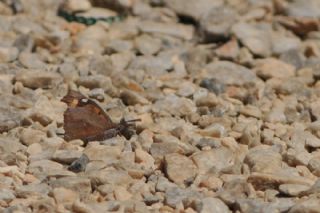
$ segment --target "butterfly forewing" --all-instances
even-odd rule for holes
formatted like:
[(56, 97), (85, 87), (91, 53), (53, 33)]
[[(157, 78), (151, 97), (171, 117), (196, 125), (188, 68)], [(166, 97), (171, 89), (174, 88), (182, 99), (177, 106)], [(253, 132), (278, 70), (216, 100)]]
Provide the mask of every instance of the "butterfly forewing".
[(74, 91), (70, 92), (61, 100), (68, 104), (68, 108), (64, 114), (64, 125), (65, 135), (64, 137), (67, 141), (75, 139), (81, 139), (87, 142), (93, 139), (97, 139), (101, 138), (105, 131), (116, 127), (118, 125), (113, 123), (109, 116), (104, 112), (98, 104), (91, 100), (86, 98), (80, 93)]

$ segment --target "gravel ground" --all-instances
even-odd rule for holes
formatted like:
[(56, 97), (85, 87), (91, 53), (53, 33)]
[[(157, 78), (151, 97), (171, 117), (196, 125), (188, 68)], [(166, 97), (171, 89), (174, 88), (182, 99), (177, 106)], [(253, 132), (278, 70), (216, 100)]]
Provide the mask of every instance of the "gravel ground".
[[(320, 212), (320, 85), (318, 81), (320, 76), (320, 0), (118, 0), (116, 5), (110, 0), (104, 2), (105, 7), (83, 0), (71, 0), (67, 5), (69, 10), (84, 9), (86, 15), (113, 16), (124, 10), (130, 13), (127, 18), (112, 24), (101, 22), (88, 26), (78, 23), (70, 23), (56, 15), (62, 0), (22, 0), (16, 13), (9, 4), (17, 0), (0, 0), (0, 211), (5, 213), (54, 212), (98, 213), (103, 212), (183, 212), (187, 213), (262, 212)], [(114, 122), (119, 122), (121, 118), (132, 119), (140, 118), (134, 135), (129, 139), (119, 136), (106, 140), (89, 142), (86, 146), (81, 140), (64, 141), (63, 114), (67, 107), (61, 100), (69, 89), (73, 89), (98, 102)], [(68, 169), (71, 163), (80, 158), (87, 163), (84, 171), (79, 172)]]

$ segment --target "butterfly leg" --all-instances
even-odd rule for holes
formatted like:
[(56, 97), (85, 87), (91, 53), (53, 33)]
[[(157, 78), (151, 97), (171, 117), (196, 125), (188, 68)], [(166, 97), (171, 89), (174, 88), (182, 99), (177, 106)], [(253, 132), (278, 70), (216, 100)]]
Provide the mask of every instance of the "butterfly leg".
[(113, 128), (109, 129), (105, 131), (104, 130), (103, 136), (103, 140), (111, 138), (116, 137), (120, 132), (118, 128)]

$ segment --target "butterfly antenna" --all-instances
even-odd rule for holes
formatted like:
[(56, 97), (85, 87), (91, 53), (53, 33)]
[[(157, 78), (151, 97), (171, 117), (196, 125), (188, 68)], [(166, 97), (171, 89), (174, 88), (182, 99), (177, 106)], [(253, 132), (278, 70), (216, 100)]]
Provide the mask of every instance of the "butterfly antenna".
[(123, 118), (122, 120), (121, 118), (120, 124), (124, 125), (125, 126), (134, 126), (135, 122), (141, 121), (141, 119), (135, 119), (127, 120), (127, 121)]

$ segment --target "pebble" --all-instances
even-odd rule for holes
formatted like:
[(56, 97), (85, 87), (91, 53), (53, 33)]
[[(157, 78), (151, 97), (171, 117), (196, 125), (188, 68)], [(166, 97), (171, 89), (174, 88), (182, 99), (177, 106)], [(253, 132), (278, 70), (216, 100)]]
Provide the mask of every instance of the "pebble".
[(198, 168), (199, 173), (201, 174), (205, 174), (210, 171), (212, 170), (218, 172), (225, 168), (229, 167), (229, 166), (233, 165), (234, 161), (234, 157), (232, 151), (226, 148), (222, 147), (219, 148), (206, 151), (203, 151), (197, 152), (191, 156), (192, 159)]
[(286, 78), (293, 77), (295, 74), (295, 67), (289, 64), (287, 64), (279, 60), (271, 58), (266, 58), (268, 59), (262, 59), (258, 61), (257, 62), (255, 68), (257, 75), (264, 79), (275, 78)]
[(52, 72), (37, 70), (22, 70), (22, 71), (18, 73), (15, 77), (15, 81), (20, 82), (26, 87), (33, 89), (41, 88), (45, 89), (52, 88), (56, 86), (63, 81), (60, 75), (56, 73)]
[(231, 212), (226, 204), (221, 201), (221, 200), (217, 198), (213, 198), (207, 197), (209, 198), (205, 198), (200, 202), (202, 203), (202, 207), (200, 211), (198, 212), (204, 213), (215, 212), (220, 213)]
[(268, 25), (265, 26), (264, 23), (260, 24), (261, 25), (257, 24), (256, 25), (243, 22), (240, 22), (232, 26), (232, 31), (242, 44), (248, 48), (253, 54), (264, 57), (267, 57), (271, 55), (272, 46), (271, 37), (271, 33)]
[(214, 62), (207, 64), (205, 68), (204, 68), (207, 73), (207, 77), (209, 77), (215, 79), (220, 83), (228, 85), (236, 85), (240, 86), (245, 84), (252, 83), (256, 80), (256, 77), (254, 73), (250, 70), (245, 67), (231, 62), (225, 61), (217, 61), (219, 62)]
[[(197, 172), (197, 168), (193, 162), (193, 161), (183, 155), (172, 153), (174, 154), (171, 154), (165, 155), (164, 160), (165, 171), (169, 179), (171, 180), (178, 185), (184, 184), (188, 184), (188, 182), (192, 182)], [(180, 168), (185, 168), (181, 171)]]
[(82, 154), (81, 156), (72, 162), (68, 168), (69, 170), (78, 173), (76, 172), (80, 172), (85, 171), (86, 167), (87, 163), (88, 165), (89, 159), (85, 154)]
[(18, 50), (16, 47), (0, 47), (0, 62), (2, 63), (6, 63), (11, 62), (17, 59), (19, 51)]

